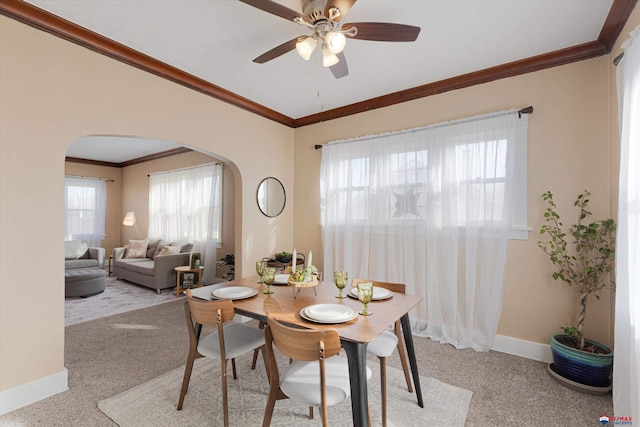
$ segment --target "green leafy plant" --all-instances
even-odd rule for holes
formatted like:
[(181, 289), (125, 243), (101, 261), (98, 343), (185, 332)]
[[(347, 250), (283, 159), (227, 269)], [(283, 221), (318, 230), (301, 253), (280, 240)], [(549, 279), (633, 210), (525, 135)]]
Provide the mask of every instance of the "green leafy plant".
[(597, 292), (608, 286), (614, 287), (615, 283), (610, 279), (609, 274), (612, 270), (615, 259), (615, 238), (616, 226), (612, 218), (584, 224), (591, 213), (588, 209), (590, 193), (586, 190), (578, 196), (574, 204), (580, 211), (577, 223), (570, 226), (565, 233), (552, 193), (548, 191), (541, 195), (547, 206), (544, 216), (545, 222), (540, 229), (540, 235), (546, 236), (547, 240), (541, 240), (536, 243), (549, 257), (556, 269), (552, 274), (553, 280), (560, 280), (571, 286), (577, 286), (579, 294), (579, 312), (576, 326), (566, 326), (562, 328), (566, 335), (573, 337), (576, 341), (576, 349), (585, 350), (585, 340), (582, 332), (584, 324), (588, 297), (592, 294), (599, 300)]
[(226, 254), (225, 257), (221, 258), (217, 263), (219, 267), (229, 266), (228, 270), (223, 274), (222, 278), (229, 280), (234, 280), (235, 276), (235, 258), (234, 254)]

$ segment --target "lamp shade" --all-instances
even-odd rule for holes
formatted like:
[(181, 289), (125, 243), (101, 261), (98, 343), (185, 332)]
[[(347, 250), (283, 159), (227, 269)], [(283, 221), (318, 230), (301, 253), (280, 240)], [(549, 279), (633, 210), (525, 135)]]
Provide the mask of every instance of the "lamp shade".
[(338, 63), (339, 59), (329, 48), (325, 46), (322, 50), (323, 58), (323, 67), (330, 67)]
[(346, 42), (346, 38), (343, 34), (339, 32), (329, 31), (325, 37), (326, 44), (330, 51), (335, 54), (342, 52), (345, 46)]
[(128, 212), (125, 216), (123, 221), (123, 225), (128, 226), (134, 226), (136, 223), (135, 212)]
[(296, 49), (299, 55), (305, 60), (309, 60), (317, 44), (316, 40), (312, 37), (308, 36), (300, 39), (296, 44)]

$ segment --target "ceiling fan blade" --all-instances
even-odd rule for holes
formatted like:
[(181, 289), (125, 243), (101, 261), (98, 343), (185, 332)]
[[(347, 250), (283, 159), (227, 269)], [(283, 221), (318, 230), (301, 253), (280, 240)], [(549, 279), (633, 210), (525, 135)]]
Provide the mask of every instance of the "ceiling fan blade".
[(284, 6), (280, 4), (270, 0), (239, 0), (246, 4), (254, 7), (261, 10), (283, 18), (287, 20), (292, 21), (295, 17), (299, 17), (305, 19), (299, 12), (295, 11)]
[(400, 24), (388, 23), (366, 22), (350, 23), (342, 25), (343, 31), (353, 27), (357, 27), (357, 34), (351, 38), (362, 40), (398, 42), (411, 42), (416, 40), (420, 31), (420, 27)]
[(340, 11), (340, 16), (335, 19), (335, 20), (339, 21), (344, 18), (344, 17), (354, 4), (358, 0), (328, 0), (325, 7), (324, 14), (327, 17), (329, 17), (329, 7), (337, 7)]
[(348, 75), (348, 67), (345, 56), (342, 51), (336, 55), (340, 61), (329, 68), (336, 79), (339, 79)]
[(276, 58), (296, 48), (296, 44), (298, 40), (298, 37), (296, 37), (266, 52), (253, 60), (253, 62), (259, 63), (261, 64), (267, 62)]

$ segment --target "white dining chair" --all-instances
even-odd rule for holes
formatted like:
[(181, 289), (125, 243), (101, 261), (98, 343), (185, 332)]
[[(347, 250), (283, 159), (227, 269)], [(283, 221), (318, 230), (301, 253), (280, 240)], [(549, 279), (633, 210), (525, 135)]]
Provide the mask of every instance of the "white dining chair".
[[(367, 346), (367, 352), (377, 356), (379, 360), (381, 380), (382, 414), (382, 426), (386, 427), (387, 423), (387, 396), (386, 373), (386, 359), (392, 355), (395, 348), (397, 348), (402, 365), (408, 390), (411, 394), (413, 391), (411, 377), (404, 346), (404, 341), (402, 337), (402, 327), (399, 319), (393, 326), (393, 331), (389, 330), (385, 331)], [(390, 291), (404, 294), (406, 290), (406, 286), (401, 284), (360, 279), (353, 279), (352, 286), (357, 288), (357, 284), (361, 282), (372, 282), (374, 287), (378, 287), (386, 289)]]
[[(185, 399), (195, 359), (201, 357), (207, 357), (219, 360), (222, 380), (222, 387), (224, 426), (228, 427), (229, 423), (227, 387), (227, 360), (232, 359), (233, 378), (238, 379), (235, 367), (235, 358), (262, 347), (265, 366), (267, 365), (264, 350), (264, 335), (262, 330), (231, 321), (235, 315), (232, 301), (228, 300), (210, 301), (193, 298), (191, 291), (188, 288), (185, 306), (186, 320), (190, 342), (187, 361), (177, 409), (181, 410)], [(215, 326), (215, 331), (200, 340), (200, 335), (203, 325)]]
[[(323, 426), (328, 426), (328, 408), (350, 398), (350, 382), (347, 358), (339, 355), (341, 347), (340, 338), (336, 329), (315, 330), (288, 327), (267, 313), (267, 324), (264, 329), (268, 369), (270, 373), (270, 389), (262, 427), (270, 426), (276, 400), (291, 398), (310, 408), (310, 418), (313, 417), (313, 407), (319, 407)], [(279, 373), (273, 345), (283, 354), (294, 360), (283, 373)], [(367, 367), (367, 380), (371, 375), (371, 370)]]

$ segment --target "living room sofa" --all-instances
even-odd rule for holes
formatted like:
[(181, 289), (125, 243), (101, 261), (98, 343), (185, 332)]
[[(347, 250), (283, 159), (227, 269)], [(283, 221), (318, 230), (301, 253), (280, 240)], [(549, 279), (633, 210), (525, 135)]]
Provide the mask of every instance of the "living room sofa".
[[(128, 247), (122, 247), (114, 248), (112, 254), (112, 271), (114, 276), (155, 290), (159, 293), (163, 289), (176, 287), (176, 274), (175, 267), (189, 265), (191, 252), (194, 244), (181, 242), (172, 242), (159, 239), (146, 239), (141, 241), (130, 240)], [(141, 247), (146, 247), (144, 253), (138, 252)]]
[(105, 253), (105, 249), (101, 247), (89, 247), (86, 242), (78, 241), (65, 241), (65, 270), (84, 268), (104, 268)]
[(106, 273), (104, 269), (105, 249), (100, 247), (89, 247), (85, 241), (65, 241), (65, 298), (78, 297), (86, 297), (100, 293), (104, 291), (106, 287)]

